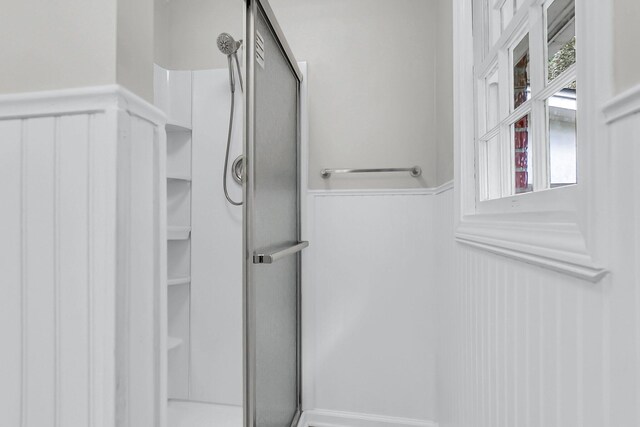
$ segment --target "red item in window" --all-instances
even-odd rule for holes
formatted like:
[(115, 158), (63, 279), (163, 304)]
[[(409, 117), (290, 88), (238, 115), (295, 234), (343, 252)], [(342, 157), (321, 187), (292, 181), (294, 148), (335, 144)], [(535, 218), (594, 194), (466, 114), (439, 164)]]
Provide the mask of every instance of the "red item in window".
[(528, 153), (526, 152), (516, 152), (515, 155), (515, 167), (519, 169), (527, 169), (528, 167)]
[(528, 131), (526, 130), (520, 131), (516, 130), (515, 135), (515, 148), (518, 149), (527, 149), (528, 147)]
[(518, 129), (528, 128), (528, 116), (525, 116), (517, 122), (515, 126), (517, 130)]
[(528, 185), (528, 172), (516, 172), (515, 175), (515, 183), (516, 189), (526, 189)]

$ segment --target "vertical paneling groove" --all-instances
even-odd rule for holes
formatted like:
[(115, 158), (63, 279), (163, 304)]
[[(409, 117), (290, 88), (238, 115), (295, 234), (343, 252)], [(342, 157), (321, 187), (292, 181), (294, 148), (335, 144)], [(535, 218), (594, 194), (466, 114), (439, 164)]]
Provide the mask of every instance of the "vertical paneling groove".
[(38, 172), (26, 174), (26, 195), (27, 201), (26, 222), (26, 268), (29, 273), (25, 284), (28, 303), (27, 318), (27, 350), (26, 361), (28, 368), (26, 379), (28, 392), (27, 406), (35, 408), (29, 410), (26, 425), (32, 427), (50, 426), (55, 417), (53, 396), (55, 392), (54, 377), (55, 368), (54, 359), (55, 354), (54, 305), (54, 275), (53, 254), (54, 250), (53, 173), (54, 161), (53, 157), (54, 121), (52, 117), (28, 119), (28, 137), (25, 142), (30, 170)]
[[(489, 316), (489, 281), (484, 280), (480, 282), (480, 288), (481, 292), (479, 301), (480, 303), (481, 321), (479, 322), (481, 333), (480, 339), (482, 359), (481, 358), (482, 374), (481, 380), (482, 390), (482, 407), (483, 425), (486, 427), (491, 427), (490, 412), (490, 382), (487, 371), (488, 362), (488, 334)], [(487, 277), (488, 274), (486, 261), (474, 255), (474, 261), (479, 267), (480, 277)]]
[(88, 367), (87, 326), (87, 265), (77, 260), (83, 260), (87, 252), (87, 176), (88, 166), (85, 162), (89, 135), (89, 118), (84, 115), (59, 117), (58, 122), (57, 164), (58, 168), (56, 181), (58, 186), (57, 198), (57, 252), (59, 291), (57, 300), (58, 322), (58, 367), (60, 374), (58, 388), (58, 422), (61, 427), (90, 425), (87, 419), (88, 396), (90, 392), (85, 381)]
[(514, 308), (514, 316), (513, 321), (514, 327), (514, 331), (513, 356), (512, 354), (514, 377), (513, 375), (514, 413), (514, 426), (521, 426), (520, 419), (521, 413), (520, 409), (521, 395), (521, 390), (519, 386), (521, 372), (518, 368), (519, 357), (519, 349), (518, 345), (522, 337), (519, 333), (519, 322), (518, 311), (519, 294), (520, 290), (517, 281), (517, 276), (513, 272), (509, 271), (509, 275), (512, 279), (509, 285), (513, 287), (514, 294), (514, 298), (512, 303)]
[[(94, 362), (96, 355), (94, 351), (93, 334), (94, 330), (93, 289), (94, 285), (93, 280), (93, 275), (94, 269), (92, 252), (93, 252), (93, 221), (92, 197), (93, 181), (92, 172), (95, 166), (93, 162), (93, 154), (95, 141), (94, 134), (95, 115), (91, 114), (87, 117), (89, 133), (87, 140), (87, 147), (85, 163), (90, 166), (87, 169), (86, 180), (87, 184), (86, 191), (86, 225), (87, 229), (86, 242), (86, 257), (85, 262), (88, 267), (86, 273), (87, 292), (86, 296), (87, 316), (87, 322), (88, 326), (86, 331), (87, 351), (88, 359), (86, 378), (86, 384), (88, 396), (91, 396), (94, 386)], [(94, 424), (94, 409), (93, 405), (94, 401), (90, 398), (88, 402), (87, 411), (87, 425), (92, 426), (100, 424)]]
[(584, 411), (584, 353), (583, 318), (584, 296), (582, 292), (579, 292), (577, 298), (576, 321), (576, 332), (577, 350), (576, 355), (577, 377), (576, 385), (577, 407), (576, 421), (578, 425), (584, 425), (584, 419), (583, 415)]
[(15, 427), (21, 426), (22, 378), (21, 362), (22, 358), (22, 311), (21, 307), (22, 283), (21, 251), (22, 241), (21, 233), (22, 155), (22, 128), (20, 119), (0, 122), (0, 180), (3, 186), (3, 201), (0, 205), (0, 272), (0, 335), (2, 339), (2, 351), (0, 367), (0, 400), (2, 407), (2, 422)]
[[(635, 351), (635, 374), (634, 378), (636, 386), (635, 398), (633, 401), (635, 421), (640, 422), (640, 286), (640, 262), (636, 262), (640, 252), (640, 185), (635, 185), (632, 197), (634, 201), (633, 211), (635, 219), (634, 226), (635, 233), (633, 253), (636, 259), (633, 270), (634, 278), (633, 288), (634, 296), (634, 305), (635, 343), (634, 347)], [(630, 119), (634, 122), (634, 129), (631, 135), (640, 135), (640, 116), (638, 115)], [(636, 136), (632, 142), (634, 145), (634, 161), (637, 161), (640, 150)], [(636, 184), (640, 178), (636, 168), (633, 168), (635, 180)], [(607, 403), (611, 409), (611, 393), (609, 393)], [(609, 304), (607, 307), (607, 314), (610, 315), (610, 309)], [(611, 342), (612, 332), (609, 336)], [(610, 316), (606, 317), (610, 322)]]
[(561, 327), (562, 323), (561, 312), (561, 292), (555, 292), (554, 298), (555, 316), (555, 332), (554, 336), (555, 340), (555, 361), (556, 361), (554, 374), (555, 384), (555, 393), (556, 397), (555, 402), (555, 426), (560, 427), (561, 425), (561, 409), (563, 406), (563, 397), (561, 391), (561, 371), (562, 367), (561, 360), (562, 362), (561, 351), (562, 347), (561, 334)]
[(54, 154), (53, 179), (53, 212), (54, 242), (53, 256), (54, 270), (54, 366), (54, 411), (53, 426), (60, 427), (60, 407), (61, 393), (60, 380), (61, 376), (60, 361), (60, 256), (61, 252), (60, 235), (60, 142), (61, 140), (60, 117), (54, 117), (54, 133), (53, 150)]
[(28, 321), (27, 316), (28, 304), (26, 286), (28, 276), (27, 263), (27, 244), (26, 227), (27, 223), (26, 216), (28, 205), (28, 201), (26, 196), (27, 188), (26, 184), (28, 172), (28, 167), (26, 149), (26, 143), (28, 136), (27, 120), (21, 120), (21, 187), (21, 195), (20, 199), (21, 205), (21, 218), (20, 222), (21, 234), (21, 253), (20, 257), (21, 273), (20, 285), (21, 291), (21, 344), (22, 348), (21, 357), (21, 389), (22, 393), (21, 400), (21, 427), (27, 426), (27, 415), (29, 411), (28, 404), (28, 392), (27, 381), (28, 365), (26, 362), (28, 355), (28, 344), (27, 337)]
[[(464, 401), (461, 403), (461, 408), (464, 413), (463, 419), (465, 423), (469, 423), (475, 418), (471, 415), (477, 405), (473, 397), (473, 388), (466, 385), (464, 378), (473, 378), (474, 371), (472, 353), (473, 355), (473, 343), (472, 339), (463, 339), (466, 345), (465, 358), (465, 368), (463, 371), (465, 376), (461, 378), (462, 373), (460, 373), (457, 379), (458, 381), (456, 385), (462, 390)], [(464, 279), (460, 286), (463, 286), (467, 301), (464, 314), (463, 315), (465, 319), (462, 331), (462, 337), (471, 337), (473, 329), (473, 315), (474, 317), (473, 293), (466, 276), (467, 272), (462, 273), (458, 270), (455, 270), (454, 278), (460, 282), (460, 275)], [(452, 250), (446, 254), (452, 257), (456, 250), (454, 242)], [(469, 408), (465, 410), (464, 400), (472, 403)], [(441, 214), (438, 220), (442, 221), (447, 219), (446, 214)]]
[(537, 345), (538, 361), (538, 372), (539, 380), (537, 397), (538, 401), (539, 423), (540, 427), (548, 426), (545, 422), (545, 404), (544, 395), (545, 397), (544, 387), (546, 383), (545, 378), (547, 374), (544, 368), (546, 344), (544, 331), (545, 325), (544, 308), (545, 304), (543, 299), (544, 293), (544, 284), (542, 280), (538, 279), (534, 286), (536, 286), (538, 297), (537, 318), (538, 328), (538, 341)]

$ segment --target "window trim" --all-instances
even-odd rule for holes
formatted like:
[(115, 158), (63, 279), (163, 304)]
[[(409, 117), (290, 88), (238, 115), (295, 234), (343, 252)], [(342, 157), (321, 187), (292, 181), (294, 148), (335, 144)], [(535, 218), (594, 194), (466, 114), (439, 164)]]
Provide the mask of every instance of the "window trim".
[[(478, 48), (483, 48), (487, 32), (474, 41), (472, 30), (474, 13), (484, 13), (478, 1), (454, 0), (454, 16), (458, 17), (454, 23), (454, 129), (457, 195), (456, 200), (456, 240), (461, 243), (594, 282), (605, 276), (607, 231), (601, 224), (606, 224), (608, 179), (606, 160), (608, 156), (607, 130), (600, 107), (612, 96), (612, 62), (610, 55), (612, 43), (611, 0), (585, 0), (576, 2), (576, 33), (580, 48), (576, 72), (580, 80), (580, 107), (578, 113), (578, 184), (570, 186), (515, 195), (500, 199), (478, 202), (479, 184), (476, 173), (476, 127), (479, 111), (468, 99), (468, 93), (477, 94), (477, 75), (488, 76), (500, 52), (495, 46), (483, 54), (480, 66), (474, 69), (474, 54)], [(547, 0), (526, 0), (496, 44), (502, 46), (523, 35), (512, 29), (528, 18), (528, 7), (543, 7)]]

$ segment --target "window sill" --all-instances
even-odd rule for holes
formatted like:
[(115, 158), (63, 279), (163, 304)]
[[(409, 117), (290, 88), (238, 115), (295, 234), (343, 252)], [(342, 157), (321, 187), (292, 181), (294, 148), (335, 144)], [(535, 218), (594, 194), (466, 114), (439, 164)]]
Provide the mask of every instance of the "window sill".
[(609, 271), (595, 264), (587, 249), (584, 238), (576, 223), (561, 221), (552, 222), (546, 221), (513, 221), (506, 219), (504, 215), (474, 215), (465, 217), (459, 224), (455, 235), (457, 242), (497, 254), (552, 270), (595, 283), (604, 277)]

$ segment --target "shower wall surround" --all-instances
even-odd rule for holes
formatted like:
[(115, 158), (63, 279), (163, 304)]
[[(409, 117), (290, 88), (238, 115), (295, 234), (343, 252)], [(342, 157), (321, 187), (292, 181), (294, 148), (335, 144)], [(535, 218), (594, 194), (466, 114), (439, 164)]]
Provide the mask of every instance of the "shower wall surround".
[[(168, 240), (168, 273), (166, 333), (176, 345), (167, 352), (167, 379), (166, 398), (240, 407), (242, 402), (242, 208), (228, 205), (221, 188), (229, 113), (229, 74), (227, 69), (191, 71), (168, 70), (155, 66), (155, 102), (167, 115), (168, 226), (188, 230), (184, 235)], [(242, 153), (243, 104), (238, 90), (231, 153), (232, 160)], [(228, 176), (230, 194), (236, 200), (242, 200), (242, 187)]]
[(156, 427), (158, 408), (156, 389), (161, 364), (155, 351), (164, 341), (159, 334), (158, 306), (161, 302), (159, 290), (165, 283), (161, 239), (165, 238), (163, 185), (164, 115), (149, 103), (116, 85), (78, 89), (0, 96), (0, 175), (3, 187), (3, 202), (0, 206), (0, 335), (3, 339), (0, 369), (0, 424), (8, 426), (40, 427), (58, 425), (68, 427), (106, 427), (125, 426)]

